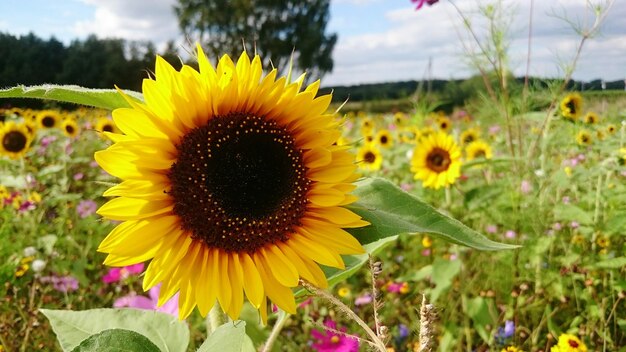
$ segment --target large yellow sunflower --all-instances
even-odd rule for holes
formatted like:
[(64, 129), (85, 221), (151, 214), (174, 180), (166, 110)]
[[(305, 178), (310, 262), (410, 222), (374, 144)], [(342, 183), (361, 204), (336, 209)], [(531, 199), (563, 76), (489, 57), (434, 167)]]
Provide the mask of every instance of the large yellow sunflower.
[(453, 184), (460, 175), (461, 158), (461, 152), (453, 138), (449, 135), (443, 132), (437, 132), (421, 139), (419, 143), (415, 148), (411, 162), (411, 171), (415, 173), (414, 178), (422, 181), (424, 187), (438, 189), (443, 186), (447, 186)]
[(12, 121), (5, 123), (0, 130), (0, 155), (5, 155), (12, 159), (18, 159), (24, 155), (28, 151), (32, 140), (27, 128), (24, 124), (17, 124)]
[(375, 171), (380, 169), (382, 164), (382, 156), (380, 152), (377, 147), (372, 144), (366, 144), (358, 150), (356, 160), (360, 168), (366, 170), (371, 171)]
[(267, 297), (286, 312), (295, 313), (296, 305), (292, 290), (302, 278), (320, 287), (327, 287), (327, 281), (318, 264), (344, 269), (342, 254), (364, 253), (361, 244), (342, 228), (359, 227), (369, 224), (342, 206), (354, 202), (356, 198), (348, 193), (356, 187), (351, 183), (356, 179), (354, 157), (345, 147), (334, 145), (341, 133), (331, 114), (324, 114), (331, 100), (330, 94), (316, 97), (320, 84), (317, 80), (301, 92), (304, 74), (293, 83), (278, 77), (276, 68), (264, 76), (259, 55), (251, 60), (244, 52), (235, 65), (229, 56), (222, 56), (215, 70), (198, 46), (199, 72), (186, 65), (178, 72), (159, 56), (156, 62), (155, 79), (145, 79), (143, 85), (144, 103), (139, 103), (124, 95), (131, 106), (113, 111), (114, 122), (124, 135), (105, 132), (115, 143), (107, 149), (96, 153), (95, 158), (104, 170), (124, 181), (105, 192), (105, 196), (118, 196), (99, 208), (98, 213), (106, 218), (122, 221), (101, 244), (98, 250), (109, 254), (104, 264), (122, 266), (150, 260), (143, 283), (146, 290), (161, 282), (160, 304), (179, 291), (180, 319), (187, 317), (197, 305), (201, 314), (206, 315), (216, 301), (231, 318), (236, 319), (240, 313), (245, 295), (250, 303), (259, 309), (263, 320), (267, 319)]
[(560, 108), (562, 116), (567, 119), (572, 121), (576, 121), (581, 114), (582, 107), (583, 103), (582, 97), (577, 93), (571, 93), (566, 96), (560, 103)]

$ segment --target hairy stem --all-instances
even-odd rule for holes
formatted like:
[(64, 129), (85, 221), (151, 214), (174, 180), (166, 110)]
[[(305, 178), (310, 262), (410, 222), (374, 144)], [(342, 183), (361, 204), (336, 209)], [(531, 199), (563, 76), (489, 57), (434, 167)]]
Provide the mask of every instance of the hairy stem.
[(308, 290), (318, 296), (325, 299), (338, 308), (349, 317), (355, 321), (366, 333), (370, 337), (370, 341), (372, 341), (378, 351), (383, 352), (387, 351), (385, 344), (381, 341), (377, 335), (358, 315), (342, 302), (338, 299), (332, 295), (325, 291), (316, 287), (308, 282), (300, 278), (300, 285), (301, 285)]

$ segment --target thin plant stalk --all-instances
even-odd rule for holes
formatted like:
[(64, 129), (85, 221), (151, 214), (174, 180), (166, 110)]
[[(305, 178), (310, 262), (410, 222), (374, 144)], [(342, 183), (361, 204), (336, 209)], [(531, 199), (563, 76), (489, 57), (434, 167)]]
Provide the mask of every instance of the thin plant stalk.
[(324, 290), (318, 288), (306, 281), (300, 278), (300, 285), (301, 285), (308, 290), (318, 296), (325, 299), (338, 308), (345, 314), (356, 322), (366, 333), (370, 337), (370, 341), (374, 344), (374, 346), (378, 351), (383, 352), (387, 351), (386, 347), (384, 343), (378, 336), (358, 315), (342, 302), (338, 299)]
[(262, 352), (270, 352), (277, 338), (282, 330), (290, 315), (282, 310), (279, 310), (278, 318), (276, 322), (273, 327), (271, 332), (263, 347)]

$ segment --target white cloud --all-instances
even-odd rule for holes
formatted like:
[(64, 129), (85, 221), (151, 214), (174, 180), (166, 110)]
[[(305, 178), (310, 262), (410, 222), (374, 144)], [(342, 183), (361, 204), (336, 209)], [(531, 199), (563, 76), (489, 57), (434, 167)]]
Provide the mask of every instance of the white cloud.
[[(426, 7), (417, 12), (410, 6), (382, 14), (380, 18), (389, 25), (386, 31), (340, 36), (334, 54), (335, 66), (333, 72), (325, 77), (323, 85), (340, 85), (420, 79), (424, 77), (429, 58), (433, 59), (432, 76), (442, 79), (467, 77), (473, 73), (467, 64), (467, 56), (464, 52), (463, 43), (476, 50), (476, 46), (470, 38), (454, 8), (443, 1), (431, 7)], [(559, 66), (570, 61), (574, 56), (576, 47), (580, 39), (562, 19), (556, 18), (554, 14), (562, 14), (563, 8), (573, 21), (587, 26), (592, 18), (585, 9), (585, 0), (556, 0), (552, 1), (535, 1), (530, 75), (555, 77), (560, 75)], [(602, 30), (604, 34), (587, 42), (574, 77), (580, 79), (604, 78), (608, 80), (621, 79), (626, 72), (623, 68), (626, 63), (626, 22), (619, 20), (626, 15), (626, 7), (614, 5)], [(511, 45), (509, 52), (511, 67), (516, 75), (523, 75), (526, 71), (529, 1), (505, 0), (507, 10), (516, 11), (510, 26)], [(482, 23), (476, 19), (476, 0), (457, 0), (456, 4), (471, 18), (481, 37)], [(465, 38), (462, 42), (458, 34)]]
[(179, 36), (178, 22), (173, 10), (175, 0), (80, 0), (84, 3), (95, 7), (94, 17), (80, 21), (74, 24), (73, 29), (76, 35), (82, 36), (92, 33), (101, 38), (116, 37), (131, 40), (151, 40), (161, 47), (166, 41), (177, 39)]

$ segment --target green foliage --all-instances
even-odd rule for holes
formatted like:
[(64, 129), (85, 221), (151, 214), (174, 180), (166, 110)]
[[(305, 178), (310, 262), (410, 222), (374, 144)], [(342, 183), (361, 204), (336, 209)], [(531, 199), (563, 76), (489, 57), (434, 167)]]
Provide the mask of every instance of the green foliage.
[[(105, 330), (116, 329), (129, 330), (144, 336), (152, 342), (159, 350), (173, 352), (186, 350), (189, 339), (189, 331), (185, 323), (168, 314), (148, 310), (126, 309), (94, 309), (82, 311), (57, 310), (41, 309), (41, 311), (49, 320), (60, 344), (64, 351), (72, 351), (86, 339)], [(94, 343), (102, 340), (98, 339), (89, 344), (90, 346)], [(112, 336), (107, 334), (106, 339)]]
[(226, 323), (218, 327), (207, 339), (196, 352), (209, 352), (213, 351), (226, 352), (252, 352), (256, 351), (250, 338), (246, 334), (246, 322), (241, 320)]
[(160, 352), (161, 350), (145, 336), (133, 331), (121, 329), (109, 329), (93, 335), (81, 342), (72, 352)]
[[(129, 105), (117, 91), (112, 89), (92, 89), (75, 86), (41, 85), (43, 86), (33, 86), (27, 87), (21, 86), (0, 90), (0, 98), (30, 98), (52, 100), (68, 103), (78, 104), (111, 110), (122, 107), (128, 107)], [(142, 100), (142, 95), (131, 91), (124, 91), (127, 95), (138, 100)], [(49, 170), (49, 172), (55, 172), (55, 170)]]
[(311, 1), (299, 0), (280, 1), (264, 0), (240, 0), (236, 1), (218, 0), (178, 0), (175, 10), (179, 20), (179, 26), (186, 36), (202, 43), (212, 57), (219, 57), (224, 54), (229, 54), (233, 58), (237, 58), (241, 53), (243, 40), (248, 52), (258, 52), (266, 67), (270, 67), (270, 63), (281, 71), (287, 69), (293, 54), (295, 69), (309, 72), (313, 79), (319, 78), (333, 69), (332, 52), (337, 39), (337, 34), (326, 34), (326, 28), (329, 18), (330, 0), (315, 0)]
[[(153, 44), (149, 42), (137, 42), (118, 39), (99, 39), (92, 35), (83, 40), (75, 40), (68, 47), (54, 38), (45, 41), (31, 33), (20, 37), (0, 32), (0, 88), (22, 85), (29, 86), (48, 84), (69, 84), (92, 88), (102, 88), (111, 89), (116, 85), (123, 89), (140, 90), (142, 81), (147, 75), (148, 70), (152, 70), (157, 52)], [(169, 43), (163, 54), (164, 58), (176, 67), (180, 67), (177, 50), (173, 43)]]
[(358, 187), (354, 194), (359, 197), (359, 201), (347, 207), (351, 210), (361, 216), (364, 220), (371, 222), (371, 226), (349, 230), (363, 245), (384, 238), (404, 233), (428, 233), (450, 242), (482, 250), (496, 250), (517, 248), (517, 246), (494, 242), (456, 220), (440, 212), (422, 200), (403, 191), (389, 181), (378, 178), (372, 178), (357, 183)]

